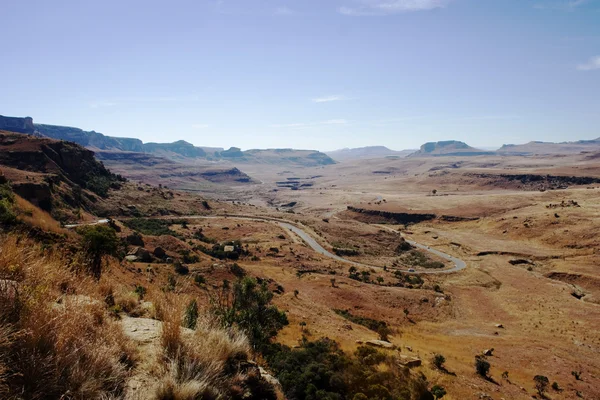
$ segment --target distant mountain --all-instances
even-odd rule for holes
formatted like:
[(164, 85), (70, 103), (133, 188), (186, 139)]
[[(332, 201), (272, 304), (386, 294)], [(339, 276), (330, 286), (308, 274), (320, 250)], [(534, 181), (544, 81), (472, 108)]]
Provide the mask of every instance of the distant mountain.
[(490, 155), (494, 154), (494, 152), (485, 151), (480, 149), (476, 149), (461, 141), (450, 140), (448, 141), (429, 142), (422, 145), (419, 151), (412, 153), (409, 157), (438, 156), (467, 156)]
[(328, 152), (325, 152), (328, 156), (338, 161), (357, 159), (382, 158), (391, 156), (396, 157), (405, 157), (417, 150), (406, 150), (398, 151), (392, 150), (384, 146), (366, 146), (368, 147), (352, 148), (346, 148)]
[(591, 140), (583, 140), (571, 142), (563, 142), (559, 143), (535, 141), (520, 145), (508, 144), (503, 145), (497, 152), (498, 154), (507, 155), (532, 155), (537, 154), (541, 155), (564, 154), (577, 154), (584, 151), (600, 151), (600, 138)]
[(307, 150), (277, 149), (242, 151), (234, 146), (227, 150), (211, 147), (199, 147), (185, 141), (181, 140), (170, 143), (143, 143), (140, 139), (112, 137), (93, 131), (86, 131), (73, 127), (42, 124), (34, 124), (31, 118), (4, 117), (0, 115), (0, 129), (14, 132), (36, 134), (46, 137), (73, 142), (94, 151), (149, 153), (163, 158), (181, 162), (189, 162), (196, 159), (203, 159), (207, 161), (213, 161), (226, 160), (241, 163), (252, 163), (283, 164), (306, 167), (335, 164), (335, 161), (323, 153), (317, 151)]

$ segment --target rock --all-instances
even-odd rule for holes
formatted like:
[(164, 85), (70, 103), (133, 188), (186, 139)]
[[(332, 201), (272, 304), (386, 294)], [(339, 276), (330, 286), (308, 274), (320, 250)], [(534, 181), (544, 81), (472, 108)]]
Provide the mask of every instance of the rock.
[(258, 369), (259, 367), (260, 376), (268, 383), (272, 386), (280, 390), (282, 390), (281, 384), (280, 384), (279, 380), (269, 373), (263, 368), (259, 366)]
[(133, 340), (145, 343), (149, 343), (160, 338), (162, 322), (153, 319), (143, 318), (139, 318), (123, 317), (121, 321), (124, 334)]
[(489, 348), (491, 349), (487, 349), (482, 352), (484, 356), (493, 356), (493, 354), (494, 348)]
[(495, 327), (503, 329), (504, 328), (503, 324), (495, 324)]
[(166, 251), (161, 247), (156, 247), (153, 252), (154, 256), (158, 257), (156, 258), (164, 259), (166, 256)]
[(420, 358), (403, 355), (400, 355), (399, 362), (403, 365), (409, 368), (411, 368), (418, 367), (422, 365), (422, 362)]
[(412, 347), (407, 345), (407, 346), (404, 347), (408, 350), (408, 351), (413, 352), (413, 351)]
[(389, 342), (380, 340), (368, 340), (364, 342), (364, 343), (371, 346), (389, 349), (393, 349), (397, 346)]
[(150, 262), (152, 261), (152, 257), (149, 251), (143, 248), (139, 247), (135, 247), (130, 251), (129, 251), (127, 255), (130, 256), (132, 255), (137, 257), (140, 261), (145, 262)]
[(353, 330), (352, 326), (350, 324), (346, 324), (342, 326), (343, 329), (348, 330)]
[(125, 261), (126, 260), (130, 262), (134, 262), (137, 261), (138, 257), (134, 255), (128, 255), (125, 257)]

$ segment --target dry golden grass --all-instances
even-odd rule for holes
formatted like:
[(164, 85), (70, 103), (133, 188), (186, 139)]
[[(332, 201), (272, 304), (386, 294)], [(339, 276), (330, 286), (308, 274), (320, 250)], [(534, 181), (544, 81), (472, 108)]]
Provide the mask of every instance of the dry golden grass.
[[(0, 278), (5, 284), (0, 286), (0, 332), (0, 360), (6, 360), (6, 373), (0, 379), (0, 383), (9, 397), (16, 396), (20, 398), (94, 398), (116, 396), (122, 392), (134, 356), (118, 325), (109, 319), (102, 303), (81, 294), (87, 285), (87, 278), (78, 278), (65, 267), (59, 256), (51, 254), (43, 254), (41, 248), (34, 243), (11, 236), (5, 236), (0, 239)], [(7, 344), (6, 332), (14, 332), (12, 343)]]
[(44, 231), (59, 234), (64, 234), (70, 232), (62, 227), (59, 222), (52, 218), (50, 214), (42, 210), (28, 201), (17, 195), (15, 195), (15, 204), (18, 211), (18, 219), (22, 221), (27, 225), (41, 229)]
[(220, 328), (205, 312), (198, 322), (195, 332), (181, 327), (183, 309), (179, 304), (185, 304), (180, 296), (169, 294), (159, 300), (155, 300), (157, 315), (162, 318), (161, 347), (164, 363), (158, 365), (153, 374), (159, 382), (153, 395), (156, 400), (170, 399), (183, 400), (203, 398), (207, 400), (224, 398), (233, 399), (241, 398), (246, 394), (266, 393), (265, 397), (252, 397), (256, 398), (272, 398), (273, 394), (272, 389), (261, 379), (256, 367), (247, 361), (251, 358), (251, 350), (247, 337), (239, 331)]

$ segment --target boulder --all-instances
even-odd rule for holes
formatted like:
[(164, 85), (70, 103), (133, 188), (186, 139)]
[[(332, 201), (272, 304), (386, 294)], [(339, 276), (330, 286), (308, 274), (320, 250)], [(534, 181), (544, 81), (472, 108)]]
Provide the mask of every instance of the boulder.
[(397, 346), (389, 342), (380, 340), (368, 340), (364, 342), (367, 345), (382, 348), (389, 349), (393, 349)]
[(418, 367), (422, 365), (422, 360), (416, 357), (413, 357), (405, 355), (400, 355), (399, 362), (403, 365), (409, 368), (411, 368)]
[(487, 349), (482, 352), (483, 355), (486, 356), (493, 356), (493, 354), (494, 348), (489, 348), (491, 349)]

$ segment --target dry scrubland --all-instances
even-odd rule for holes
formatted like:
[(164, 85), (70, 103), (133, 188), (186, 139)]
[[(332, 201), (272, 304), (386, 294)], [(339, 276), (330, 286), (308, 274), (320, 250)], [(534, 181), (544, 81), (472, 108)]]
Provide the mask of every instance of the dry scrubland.
[[(497, 157), (377, 159), (312, 168), (265, 168), (255, 164), (243, 169), (255, 182), (227, 188), (228, 201), (206, 200), (171, 189), (127, 182), (99, 201), (103, 214), (113, 216), (119, 247), (100, 259), (101, 274), (89, 275), (94, 260), (85, 244), (86, 229), (66, 230), (47, 213), (16, 195), (9, 205), (19, 222), (5, 220), (0, 252), (0, 299), (3, 303), (0, 342), (1, 396), (12, 398), (155, 398), (159, 399), (264, 398), (337, 398), (319, 390), (336, 391), (351, 399), (386, 398), (425, 399), (445, 388), (445, 399), (527, 399), (536, 393), (534, 377), (541, 374), (550, 380), (545, 396), (552, 399), (600, 398), (600, 278), (598, 274), (599, 184), (566, 184), (559, 179), (515, 179), (501, 175), (518, 175), (600, 177), (600, 169), (588, 155), (561, 157)], [(274, 222), (233, 218), (231, 214), (265, 216), (288, 220), (309, 234), (326, 249), (370, 267), (356, 267), (315, 252), (301, 238)], [(399, 274), (398, 269), (445, 270), (448, 263), (407, 246), (404, 237), (467, 261), (467, 268), (455, 274)], [(357, 343), (386, 338), (393, 348), (377, 348)], [(492, 366), (486, 376), (476, 374), (475, 361)], [(280, 183), (300, 179), (305, 185), (296, 190)], [(80, 215), (82, 221), (95, 219), (91, 210)], [(422, 221), (406, 223), (417, 215)], [(211, 218), (185, 218), (193, 214)]]

